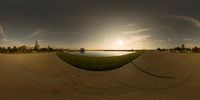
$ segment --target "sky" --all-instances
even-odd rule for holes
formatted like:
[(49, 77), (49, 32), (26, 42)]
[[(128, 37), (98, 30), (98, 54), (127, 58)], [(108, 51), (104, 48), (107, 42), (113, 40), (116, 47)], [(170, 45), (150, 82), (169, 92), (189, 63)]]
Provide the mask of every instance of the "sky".
[(0, 0), (0, 46), (22, 46), (20, 45), (34, 46), (35, 41), (39, 40), (40, 46), (45, 47), (50, 46), (60, 48), (81, 48), (83, 47), (87, 49), (146, 49), (167, 48), (171, 48), (185, 44), (186, 47), (200, 46), (200, 12), (199, 14), (200, 6), (200, 0)]

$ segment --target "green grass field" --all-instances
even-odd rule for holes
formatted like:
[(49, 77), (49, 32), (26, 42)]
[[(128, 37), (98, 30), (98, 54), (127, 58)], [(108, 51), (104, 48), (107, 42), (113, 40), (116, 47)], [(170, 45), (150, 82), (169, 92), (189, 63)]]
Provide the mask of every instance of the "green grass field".
[(109, 70), (121, 67), (122, 66), (137, 58), (138, 57), (144, 53), (141, 51), (137, 51), (134, 53), (132, 53), (120, 56), (106, 57), (91, 57), (75, 55), (65, 53), (61, 52), (57, 53), (57, 56), (66, 62), (72, 65), (82, 69), (98, 71)]

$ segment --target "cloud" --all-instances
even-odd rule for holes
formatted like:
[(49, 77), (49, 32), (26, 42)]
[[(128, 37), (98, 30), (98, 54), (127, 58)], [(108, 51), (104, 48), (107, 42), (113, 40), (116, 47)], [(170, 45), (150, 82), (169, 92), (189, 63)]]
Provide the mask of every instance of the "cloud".
[(159, 43), (165, 43), (169, 41), (164, 40), (154, 40), (154, 42)]
[(41, 29), (38, 30), (35, 32), (28, 35), (27, 38), (32, 38), (37, 36), (43, 33), (47, 32), (47, 30), (39, 30)]
[(68, 31), (70, 32), (58, 31), (53, 32), (52, 30), (52, 32), (50, 31), (47, 32), (47, 30), (39, 30), (27, 36), (27, 38), (32, 38), (37, 36), (44, 37), (53, 36), (62, 35), (60, 36), (69, 35), (78, 35), (78, 33), (76, 32), (72, 32)]
[(175, 41), (173, 40), (169, 38), (166, 40), (169, 42)]
[(133, 27), (137, 26), (137, 24), (136, 24), (129, 24), (122, 26), (126, 28)]
[(4, 31), (4, 26), (2, 25), (0, 25), (0, 36), (4, 38), (6, 37), (5, 30)]
[(128, 31), (121, 32), (123, 33), (126, 34), (132, 34), (144, 32), (150, 31), (155, 29), (151, 28), (145, 28), (144, 29), (140, 29)]
[(168, 16), (162, 16), (162, 18), (170, 18), (182, 20), (192, 23), (193, 25), (199, 28), (200, 28), (200, 21), (192, 17), (184, 16), (170, 15), (166, 15)]
[(73, 35), (77, 35), (79, 33), (75, 32), (50, 32), (44, 35), (55, 35), (66, 34), (70, 35), (68, 34)]
[(130, 43), (135, 42), (139, 42), (144, 41), (151, 37), (150, 35), (144, 35), (140, 36), (132, 36), (128, 39), (126, 40)]
[(4, 38), (0, 41), (4, 44), (1, 45), (8, 46), (18, 46), (27, 45), (27, 43), (17, 40), (7, 39), (8, 38)]
[(192, 39), (190, 38), (186, 38), (183, 40), (188, 41), (192, 41)]

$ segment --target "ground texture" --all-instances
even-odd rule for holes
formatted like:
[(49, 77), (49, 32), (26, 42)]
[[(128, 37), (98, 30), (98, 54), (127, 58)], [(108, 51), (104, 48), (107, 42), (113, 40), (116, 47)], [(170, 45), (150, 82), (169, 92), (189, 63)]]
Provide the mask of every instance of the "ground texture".
[(198, 54), (177, 53), (159, 52), (147, 52), (140, 56), (139, 58), (124, 66), (114, 70), (104, 71), (91, 71), (79, 69), (68, 64), (63, 61), (56, 56), (56, 54), (0, 54), (0, 100), (200, 100), (200, 55)]

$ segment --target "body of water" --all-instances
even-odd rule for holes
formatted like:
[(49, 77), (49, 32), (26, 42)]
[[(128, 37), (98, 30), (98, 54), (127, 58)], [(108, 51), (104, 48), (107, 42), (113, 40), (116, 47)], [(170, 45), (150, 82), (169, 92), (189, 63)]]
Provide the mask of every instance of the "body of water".
[(70, 52), (70, 54), (79, 55), (84, 56), (97, 57), (104, 57), (115, 56), (126, 55), (124, 54), (134, 53), (135, 51), (130, 52), (126, 51), (85, 51), (84, 53), (78, 52)]

